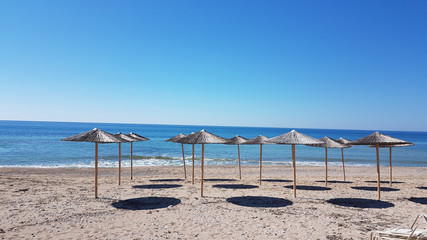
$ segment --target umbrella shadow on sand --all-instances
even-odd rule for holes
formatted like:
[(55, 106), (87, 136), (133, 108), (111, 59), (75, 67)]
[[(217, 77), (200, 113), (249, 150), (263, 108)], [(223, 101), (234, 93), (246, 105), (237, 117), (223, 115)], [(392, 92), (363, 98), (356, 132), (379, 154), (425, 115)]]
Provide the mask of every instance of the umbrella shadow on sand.
[(149, 181), (154, 182), (168, 182), (181, 181), (185, 181), (182, 179), (152, 179)]
[(211, 186), (217, 188), (232, 189), (250, 189), (257, 188), (259, 187), (255, 185), (239, 184), (218, 184)]
[(227, 182), (230, 181), (237, 181), (234, 179), (225, 179), (215, 178), (211, 178), (209, 179), (204, 179), (204, 181), (216, 182), (227, 181)]
[[(401, 184), (405, 182), (397, 181), (392, 181), (393, 184)], [(391, 182), (389, 181), (380, 181), (380, 183), (382, 183), (387, 184)], [(377, 181), (364, 181), (367, 183), (377, 183)], [(381, 189), (382, 191), (382, 188)]]
[[(318, 191), (328, 191), (332, 189), (329, 187), (313, 186), (302, 185), (298, 185), (297, 184), (296, 189), (301, 190)], [(293, 188), (293, 186), (291, 185), (287, 186), (284, 186), (284, 188), (294, 189)]]
[[(332, 180), (328, 180), (328, 183), (342, 183), (346, 184), (349, 183), (347, 184), (354, 183), (350, 181), (346, 181)], [(319, 180), (315, 182), (321, 183), (325, 183), (325, 181), (323, 180)]]
[(181, 187), (184, 185), (176, 184), (148, 184), (146, 185), (134, 185), (133, 188), (146, 189), (160, 189), (177, 188)]
[(226, 201), (232, 203), (236, 205), (248, 207), (255, 207), (274, 208), (290, 206), (294, 203), (290, 201), (282, 198), (267, 197), (259, 196), (245, 196), (243, 197), (234, 197), (226, 199)]
[(277, 179), (264, 179), (261, 181), (266, 182), (292, 182), (292, 180)]
[(393, 207), (396, 206), (392, 203), (379, 200), (366, 199), (360, 198), (335, 198), (325, 201), (331, 204), (340, 206), (345, 207), (366, 208), (371, 208), (380, 209)]
[(176, 198), (162, 197), (144, 197), (142, 198), (136, 198), (118, 201), (119, 202), (112, 203), (112, 206), (118, 209), (131, 210), (150, 210), (155, 209), (166, 208), (170, 206), (174, 206), (180, 204), (181, 200)]
[(412, 197), (408, 199), (409, 201), (425, 205), (427, 205), (427, 198), (422, 198)]
[[(355, 186), (357, 187), (351, 187), (352, 189), (368, 191), (377, 191), (377, 187), (360, 186), (359, 187)], [(388, 192), (396, 191), (400, 191), (400, 189), (387, 187), (383, 187), (382, 186), (381, 191)]]

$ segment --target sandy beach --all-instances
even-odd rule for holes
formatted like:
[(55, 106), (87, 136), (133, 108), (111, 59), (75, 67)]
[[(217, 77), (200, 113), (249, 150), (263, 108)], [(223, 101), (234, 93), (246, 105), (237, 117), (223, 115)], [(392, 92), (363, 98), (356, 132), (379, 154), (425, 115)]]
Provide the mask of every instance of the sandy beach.
[[(118, 186), (117, 169), (107, 168), (99, 169), (99, 199), (94, 199), (94, 169), (56, 169), (0, 168), (0, 200), (1, 206), (0, 239), (206, 239), (368, 239), (370, 231), (410, 225), (417, 214), (427, 213), (427, 168), (393, 167), (394, 184), (383, 183), (382, 202), (377, 202), (376, 181), (376, 171), (375, 167), (346, 167), (347, 182), (343, 182), (341, 167), (330, 167), (328, 188), (324, 182), (324, 167), (297, 166), (298, 197), (294, 199), (292, 187), (292, 168), (287, 166), (263, 166), (264, 181), (259, 186), (257, 166), (242, 166), (242, 179), (238, 180), (238, 170), (236, 166), (205, 166), (205, 197), (200, 198), (200, 166), (196, 166), (196, 183), (191, 184), (191, 166), (187, 167), (187, 180), (183, 180), (183, 167), (139, 167), (134, 169), (134, 180), (130, 180), (130, 168), (122, 168), (122, 184)], [(388, 167), (381, 169), (383, 182), (388, 180)]]

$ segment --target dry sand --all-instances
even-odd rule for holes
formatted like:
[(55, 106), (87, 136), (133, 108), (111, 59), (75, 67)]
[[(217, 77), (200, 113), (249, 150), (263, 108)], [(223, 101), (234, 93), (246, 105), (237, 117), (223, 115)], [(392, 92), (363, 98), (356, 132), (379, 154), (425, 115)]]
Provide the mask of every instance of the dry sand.
[[(368, 239), (370, 231), (411, 224), (416, 215), (427, 212), (427, 168), (407, 168), (397, 167), (393, 169), (395, 183), (390, 190), (388, 183), (383, 183), (382, 202), (377, 202), (376, 182), (365, 182), (376, 180), (376, 169), (364, 167), (346, 167), (348, 183), (342, 183), (343, 178), (340, 167), (330, 167), (329, 178), (332, 182), (325, 188), (323, 167), (297, 166), (297, 183), (305, 188), (297, 191), (298, 197), (294, 198), (292, 189), (285, 186), (292, 186), (292, 168), (283, 166), (263, 166), (263, 175), (266, 180), (259, 187), (257, 166), (242, 166), (242, 180), (238, 179), (237, 166), (205, 166), (205, 179), (205, 197), (200, 198), (200, 166), (196, 166), (196, 184), (191, 183), (191, 166), (189, 166), (187, 180), (183, 180), (182, 167), (136, 167), (134, 180), (130, 180), (128, 168), (122, 169), (122, 184), (118, 186), (117, 169), (101, 169), (99, 176), (99, 198), (95, 200), (93, 169), (38, 169), (0, 168), (0, 200), (1, 206), (0, 239), (273, 239)], [(330, 201), (338, 198), (348, 198), (346, 207)], [(381, 168), (383, 180), (388, 180), (388, 168)]]

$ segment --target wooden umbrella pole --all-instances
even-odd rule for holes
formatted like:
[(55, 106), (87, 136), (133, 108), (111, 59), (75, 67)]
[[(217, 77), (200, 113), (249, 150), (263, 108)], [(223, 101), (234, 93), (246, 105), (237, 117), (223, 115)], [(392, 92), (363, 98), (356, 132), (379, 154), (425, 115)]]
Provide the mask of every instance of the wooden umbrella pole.
[(342, 154), (342, 164), (344, 177), (344, 181), (346, 181), (345, 171), (344, 158), (343, 148), (341, 148)]
[(295, 152), (295, 146), (296, 145), (292, 144), (292, 155), (293, 171), (293, 184), (294, 196), (296, 199), (296, 169)]
[(393, 168), (391, 164), (391, 146), (390, 148), (390, 188), (393, 184)]
[(195, 170), (195, 165), (194, 167), (195, 163), (194, 148), (194, 144), (192, 144), (192, 184), (194, 184)]
[(118, 170), (119, 168), (118, 179), (118, 185), (122, 184), (121, 183), (121, 143), (119, 143), (119, 165)]
[(95, 146), (95, 198), (98, 198), (98, 144), (96, 141)]
[(376, 144), (376, 148), (377, 160), (377, 185), (378, 195), (378, 199), (379, 201), (381, 197), (380, 188), (380, 171), (379, 154), (379, 144)]
[(260, 186), (262, 182), (262, 144), (260, 144), (260, 181), (259, 179), (260, 183), (259, 182)]
[(185, 180), (186, 178), (186, 169), (185, 160), (184, 147), (182, 143), (182, 152), (183, 160), (184, 170)]
[(241, 180), (241, 166), (240, 155), (240, 151), (239, 144), (237, 145), (238, 149), (238, 153), (239, 167), (239, 177)]
[(133, 180), (133, 142), (131, 142), (131, 180)]
[(328, 181), (328, 149), (329, 148), (325, 147), (325, 183), (327, 187)]
[(204, 144), (202, 144), (202, 160), (201, 171), (202, 169), (201, 178), (201, 197), (203, 197), (203, 187), (204, 171)]

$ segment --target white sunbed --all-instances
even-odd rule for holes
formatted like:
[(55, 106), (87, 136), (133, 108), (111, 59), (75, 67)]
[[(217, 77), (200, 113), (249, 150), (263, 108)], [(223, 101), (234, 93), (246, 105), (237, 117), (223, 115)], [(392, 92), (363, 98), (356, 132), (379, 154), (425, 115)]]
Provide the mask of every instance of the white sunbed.
[(427, 240), (427, 229), (416, 229), (420, 226), (417, 223), (418, 220), (423, 219), (427, 222), (427, 214), (422, 214), (424, 215), (418, 215), (411, 227), (412, 228), (397, 228), (391, 229), (384, 231), (375, 231), (371, 232), (370, 239), (373, 240), (397, 240), (401, 239), (414, 240)]

